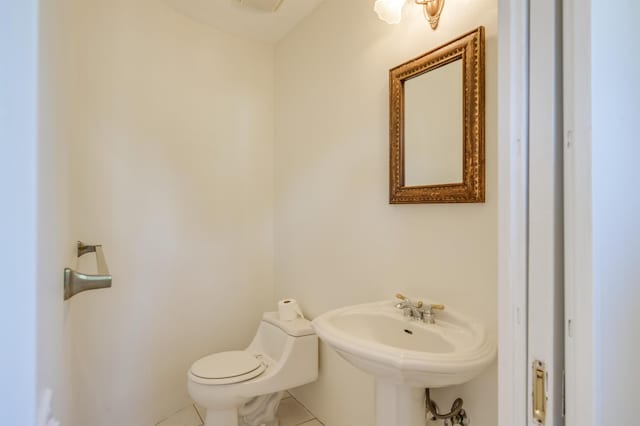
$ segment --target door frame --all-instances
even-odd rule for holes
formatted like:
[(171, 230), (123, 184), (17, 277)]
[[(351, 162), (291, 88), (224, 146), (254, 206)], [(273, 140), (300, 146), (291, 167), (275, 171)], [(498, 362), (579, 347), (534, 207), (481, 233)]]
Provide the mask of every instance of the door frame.
[(564, 339), (564, 228), (563, 161), (563, 68), (562, 0), (538, 0), (530, 2), (529, 21), (529, 186), (528, 190), (529, 210), (528, 264), (527, 367), (527, 425), (538, 426), (533, 414), (534, 381), (533, 366), (543, 367), (546, 389), (545, 426), (564, 426), (563, 380), (565, 363)]
[(498, 358), (498, 418), (500, 426), (525, 425), (527, 420), (527, 292), (528, 266), (528, 165), (529, 65), (529, 1), (499, 0), (498, 75), (499, 86), (498, 91), (498, 190), (499, 194), (498, 217), (499, 247), (498, 264)]
[(573, 0), (563, 0), (564, 135), (565, 211), (565, 349), (566, 386), (565, 390), (566, 426), (596, 426), (595, 393), (596, 387), (594, 349), (594, 292), (592, 245), (592, 173), (591, 150), (592, 146), (591, 125), (592, 121), (591, 72), (591, 1)]
[[(525, 425), (528, 418), (527, 366), (528, 181), (528, 113), (529, 1), (499, 0), (499, 132), (498, 136), (499, 158), (499, 234), (498, 337), (499, 341), (498, 416), (500, 426)], [(595, 426), (596, 412), (595, 404), (594, 311), (592, 247), (591, 128), (591, 1), (563, 0), (564, 195), (565, 293), (565, 352), (566, 386), (565, 390), (566, 426)]]

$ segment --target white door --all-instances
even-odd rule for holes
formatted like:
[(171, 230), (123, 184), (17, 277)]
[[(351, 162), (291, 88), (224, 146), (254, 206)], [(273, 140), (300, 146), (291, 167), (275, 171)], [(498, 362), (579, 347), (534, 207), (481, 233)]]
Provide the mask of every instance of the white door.
[(563, 170), (562, 33), (562, 0), (537, 0), (530, 2), (529, 113), (529, 225), (528, 252), (528, 293), (527, 424), (531, 426), (539, 425), (556, 426), (564, 425), (563, 406), (564, 345), (563, 224)]
[(35, 363), (39, 356), (36, 351), (37, 325), (36, 320), (37, 304), (36, 281), (37, 249), (36, 245), (37, 225), (37, 132), (38, 108), (36, 90), (38, 82), (37, 65), (38, 2), (34, 0), (0, 1), (0, 272), (0, 286), (2, 293), (0, 300), (0, 419), (0, 425), (35, 425), (36, 385)]

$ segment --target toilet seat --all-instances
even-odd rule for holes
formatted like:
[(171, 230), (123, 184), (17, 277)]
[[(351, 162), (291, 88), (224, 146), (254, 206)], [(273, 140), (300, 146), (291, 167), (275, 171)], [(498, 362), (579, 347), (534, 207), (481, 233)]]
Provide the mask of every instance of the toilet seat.
[(231, 384), (238, 383), (253, 379), (263, 373), (267, 368), (266, 363), (253, 354), (246, 351), (231, 351), (213, 354), (196, 361), (192, 366), (190, 371), (194, 381), (206, 384), (214, 385)]

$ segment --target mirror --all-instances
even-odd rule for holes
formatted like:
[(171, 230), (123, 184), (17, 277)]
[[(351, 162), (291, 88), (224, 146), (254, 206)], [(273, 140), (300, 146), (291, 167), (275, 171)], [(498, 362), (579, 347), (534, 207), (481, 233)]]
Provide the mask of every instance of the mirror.
[(393, 68), (390, 72), (390, 203), (429, 203), (484, 202), (485, 192), (484, 115), (484, 28), (481, 27), (420, 57)]
[(463, 179), (463, 145), (462, 122), (463, 118), (462, 85), (462, 61), (460, 59), (405, 81), (405, 133), (404, 140), (405, 186), (417, 186), (441, 183), (461, 183)]

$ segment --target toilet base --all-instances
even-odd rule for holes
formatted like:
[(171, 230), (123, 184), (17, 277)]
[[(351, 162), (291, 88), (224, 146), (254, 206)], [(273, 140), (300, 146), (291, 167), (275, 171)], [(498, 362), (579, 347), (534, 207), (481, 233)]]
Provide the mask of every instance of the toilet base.
[(271, 394), (258, 396), (250, 400), (238, 410), (240, 426), (278, 426), (279, 422), (277, 416), (277, 411), (281, 400), (285, 393), (284, 391)]
[(204, 426), (278, 426), (279, 422), (277, 415), (277, 411), (285, 392), (279, 392), (271, 394), (258, 396), (253, 398), (238, 409), (215, 410), (211, 409), (207, 409), (206, 421)]

